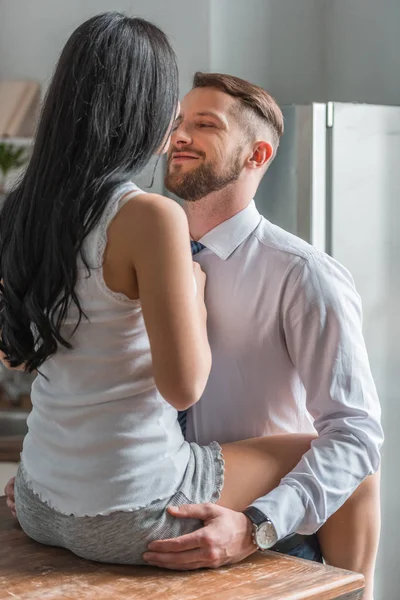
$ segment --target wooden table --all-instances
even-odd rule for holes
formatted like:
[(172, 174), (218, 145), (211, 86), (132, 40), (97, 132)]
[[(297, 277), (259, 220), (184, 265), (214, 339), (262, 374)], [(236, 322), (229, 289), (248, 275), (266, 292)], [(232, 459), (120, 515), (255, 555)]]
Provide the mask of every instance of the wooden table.
[(6, 509), (5, 498), (0, 498), (0, 600), (149, 600), (155, 596), (163, 600), (266, 600), (356, 600), (363, 597), (363, 577), (357, 574), (270, 552), (264, 555), (257, 553), (241, 564), (215, 570), (204, 570), (193, 572), (171, 572), (149, 567), (137, 567), (106, 565), (83, 560), (64, 550), (43, 546), (28, 539)]

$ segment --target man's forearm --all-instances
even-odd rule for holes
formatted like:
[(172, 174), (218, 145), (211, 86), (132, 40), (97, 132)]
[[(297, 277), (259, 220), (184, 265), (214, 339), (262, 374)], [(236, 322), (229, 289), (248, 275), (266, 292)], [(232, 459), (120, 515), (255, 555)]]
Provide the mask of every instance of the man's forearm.
[(353, 435), (335, 432), (321, 436), (312, 443), (312, 447), (303, 457), (293, 471), (283, 478), (279, 486), (262, 498), (252, 504), (270, 518), (274, 525), (280, 538), (296, 531), (305, 534), (311, 534), (318, 530), (334, 512), (336, 512), (368, 475), (378, 470), (380, 462), (378, 441), (371, 443), (367, 446)]

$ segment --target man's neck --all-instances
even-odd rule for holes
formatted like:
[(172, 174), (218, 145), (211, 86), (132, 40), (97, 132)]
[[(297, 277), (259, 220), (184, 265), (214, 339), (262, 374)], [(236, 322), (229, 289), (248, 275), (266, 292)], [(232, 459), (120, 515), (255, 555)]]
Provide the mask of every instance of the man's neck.
[(221, 191), (211, 193), (207, 196), (195, 201), (184, 202), (184, 208), (188, 218), (190, 232), (193, 240), (197, 241), (210, 231), (222, 223), (226, 221), (244, 209), (251, 201), (253, 196), (250, 194), (246, 194), (241, 191), (233, 189), (229, 186)]

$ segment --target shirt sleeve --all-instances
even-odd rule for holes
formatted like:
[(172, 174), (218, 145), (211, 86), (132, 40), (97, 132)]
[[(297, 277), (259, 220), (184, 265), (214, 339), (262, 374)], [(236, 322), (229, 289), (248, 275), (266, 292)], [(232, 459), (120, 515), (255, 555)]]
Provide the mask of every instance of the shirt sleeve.
[(360, 299), (351, 276), (345, 268), (328, 256), (316, 251), (296, 266), (288, 277), (282, 303), (282, 322), (288, 353), (305, 387), (307, 407), (313, 418), (318, 437), (293, 471), (289, 473), (273, 491), (253, 504), (271, 519), (280, 539), (295, 531), (304, 534), (312, 534), (345, 502), (366, 476), (377, 471), (380, 464), (380, 448), (384, 439), (380, 421), (380, 405), (371, 373), (362, 330), (362, 312)]

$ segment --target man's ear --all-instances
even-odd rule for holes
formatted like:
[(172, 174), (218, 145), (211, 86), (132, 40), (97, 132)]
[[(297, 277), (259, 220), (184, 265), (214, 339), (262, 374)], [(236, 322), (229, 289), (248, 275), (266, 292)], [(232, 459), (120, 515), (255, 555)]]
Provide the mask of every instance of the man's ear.
[(253, 147), (253, 151), (252, 155), (248, 158), (248, 167), (255, 169), (259, 169), (266, 165), (269, 162), (273, 155), (273, 147), (269, 142), (261, 141), (255, 143)]

